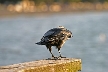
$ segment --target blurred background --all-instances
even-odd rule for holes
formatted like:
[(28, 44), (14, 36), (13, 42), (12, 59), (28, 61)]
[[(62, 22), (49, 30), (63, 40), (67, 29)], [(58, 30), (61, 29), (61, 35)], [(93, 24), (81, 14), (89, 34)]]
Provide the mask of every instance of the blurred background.
[[(60, 26), (63, 26), (72, 31), (73, 35), (73, 38), (72, 38), (65, 43), (61, 50), (62, 55), (67, 57), (70, 58), (78, 58), (82, 59), (82, 72), (104, 72), (108, 71), (108, 30), (108, 0), (0, 0), (0, 66), (7, 65), (24, 62), (37, 60), (50, 58), (52, 56), (51, 55), (45, 46), (34, 45), (36, 44), (34, 43), (39, 41), (46, 31), (52, 28)], [(55, 56), (59, 56), (57, 50), (53, 47), (53, 52)]]

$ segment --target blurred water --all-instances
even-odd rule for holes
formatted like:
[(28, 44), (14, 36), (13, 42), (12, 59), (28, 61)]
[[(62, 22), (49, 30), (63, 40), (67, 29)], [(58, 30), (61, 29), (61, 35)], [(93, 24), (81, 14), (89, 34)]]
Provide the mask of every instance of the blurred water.
[[(50, 29), (50, 28), (57, 27), (61, 25), (72, 31), (74, 37), (66, 42), (62, 48), (61, 51), (62, 55), (68, 57), (77, 58), (81, 58), (82, 60), (82, 72), (104, 72), (108, 71), (108, 30), (108, 12), (86, 12), (88, 13), (63, 14), (59, 14), (40, 16), (22, 16), (7, 18), (0, 18), (0, 66), (4, 65), (8, 65), (10, 64), (23, 62), (27, 61), (31, 61), (35, 60), (44, 59), (51, 57), (50, 53), (49, 52), (46, 48), (45, 46), (41, 46), (35, 45), (35, 42), (40, 41), (40, 39), (46, 31)], [(58, 53), (57, 51), (54, 47), (53, 49), (53, 52), (57, 57)]]

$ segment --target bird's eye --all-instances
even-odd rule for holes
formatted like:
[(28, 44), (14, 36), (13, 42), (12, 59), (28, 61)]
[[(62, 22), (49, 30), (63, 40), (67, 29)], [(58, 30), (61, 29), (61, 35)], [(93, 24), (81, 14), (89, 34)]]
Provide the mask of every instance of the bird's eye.
[(67, 37), (70, 38), (71, 38), (71, 34), (70, 36)]

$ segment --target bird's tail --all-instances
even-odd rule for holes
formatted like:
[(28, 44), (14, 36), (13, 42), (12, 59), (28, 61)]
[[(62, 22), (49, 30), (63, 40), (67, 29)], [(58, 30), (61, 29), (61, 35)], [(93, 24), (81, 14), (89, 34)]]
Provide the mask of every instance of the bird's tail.
[(40, 45), (45, 45), (45, 43), (40, 41), (40, 42), (35, 43), (35, 44)]

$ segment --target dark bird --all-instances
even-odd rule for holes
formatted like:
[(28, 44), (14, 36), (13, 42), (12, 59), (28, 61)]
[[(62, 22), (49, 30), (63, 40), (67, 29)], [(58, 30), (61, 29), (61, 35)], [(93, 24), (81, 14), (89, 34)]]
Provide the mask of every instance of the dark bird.
[(63, 46), (66, 41), (67, 40), (71, 38), (72, 36), (73, 38), (72, 33), (72, 32), (68, 30), (64, 27), (62, 26), (57, 27), (59, 28), (54, 28), (47, 31), (41, 39), (41, 41), (34, 44), (43, 45), (45, 45), (47, 48), (47, 50), (48, 48), (53, 58), (55, 56), (53, 55), (51, 47), (53, 46), (57, 46), (55, 47), (57, 48), (60, 55), (59, 57), (63, 58), (62, 57), (60, 51), (61, 47)]

